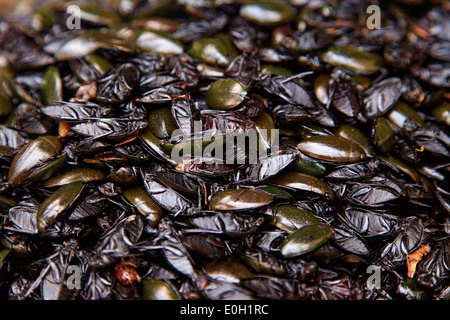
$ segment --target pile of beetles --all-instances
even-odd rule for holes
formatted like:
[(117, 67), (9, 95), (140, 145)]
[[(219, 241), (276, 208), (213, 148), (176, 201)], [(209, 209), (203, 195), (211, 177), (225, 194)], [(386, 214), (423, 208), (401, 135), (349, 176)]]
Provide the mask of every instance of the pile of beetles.
[[(447, 179), (450, 167), (450, 7), (448, 1), (400, 0), (394, 1), (338, 0), (203, 0), (95, 0), (86, 1), (37, 1), (0, 14), (0, 299), (17, 300), (441, 300), (450, 299), (450, 187)], [(249, 143), (228, 145), (229, 138), (243, 137)], [(256, 150), (261, 155), (256, 162), (249, 160)]]

